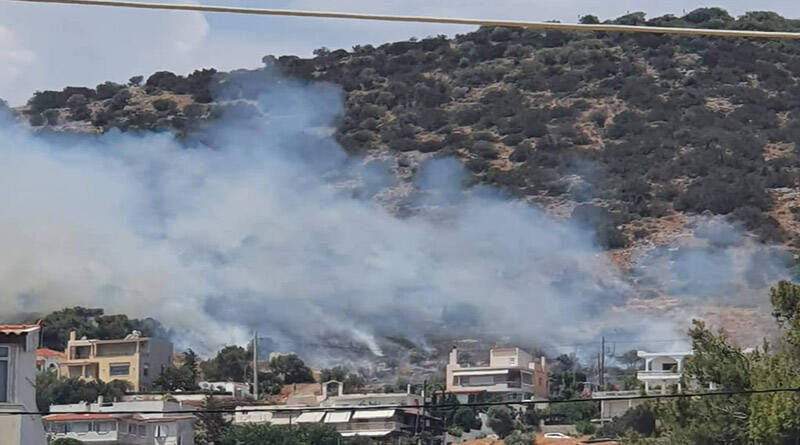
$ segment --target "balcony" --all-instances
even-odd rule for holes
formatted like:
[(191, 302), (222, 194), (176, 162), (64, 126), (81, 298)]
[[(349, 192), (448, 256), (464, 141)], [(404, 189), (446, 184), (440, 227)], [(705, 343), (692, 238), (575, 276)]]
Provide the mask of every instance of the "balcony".
[(679, 372), (666, 370), (664, 371), (654, 371), (637, 371), (637, 379), (642, 380), (679, 380), (682, 374)]

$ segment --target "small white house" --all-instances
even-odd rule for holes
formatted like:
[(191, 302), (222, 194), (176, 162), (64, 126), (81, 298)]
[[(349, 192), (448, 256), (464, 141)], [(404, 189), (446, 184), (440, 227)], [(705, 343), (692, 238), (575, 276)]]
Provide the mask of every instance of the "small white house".
[(108, 445), (194, 445), (194, 416), (189, 413), (170, 413), (176, 411), (187, 411), (193, 408), (178, 403), (164, 400), (154, 401), (136, 401), (105, 403), (99, 399), (97, 403), (87, 404), (52, 405), (50, 409), (51, 414), (44, 418), (49, 438), (53, 440), (61, 438), (74, 438), (85, 444)]
[(203, 381), (198, 383), (198, 385), (202, 391), (216, 392), (229, 393), (234, 400), (243, 400), (252, 397), (249, 384), (240, 382), (224, 381), (213, 382)]
[[(36, 350), (39, 345), (40, 324), (32, 325), (0, 325), (0, 412), (38, 412), (34, 385), (36, 374)], [(45, 445), (45, 437), (40, 415), (1, 415), (0, 420), (0, 441), (4, 445)]]

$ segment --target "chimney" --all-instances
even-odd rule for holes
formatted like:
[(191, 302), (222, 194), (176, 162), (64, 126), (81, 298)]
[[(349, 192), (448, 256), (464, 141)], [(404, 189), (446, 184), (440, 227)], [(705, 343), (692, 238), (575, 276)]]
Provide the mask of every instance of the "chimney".
[(547, 367), (546, 366), (546, 357), (544, 356), (543, 355), (540, 359), (541, 363), (542, 371), (546, 371)]
[(407, 392), (405, 393), (410, 394), (411, 394), (411, 384), (409, 384), (411, 383), (407, 384)]
[(76, 341), (77, 339), (77, 332), (73, 330), (71, 330), (69, 336), (69, 341)]
[(338, 396), (342, 396), (344, 391), (343, 390), (344, 386), (343, 382), (338, 382)]
[(455, 345), (451, 348), (451, 350), (449, 356), (449, 364), (453, 366), (457, 365), (458, 361), (458, 351)]
[(104, 396), (102, 395), (98, 395), (97, 400), (97, 404), (100, 406), (102, 406), (104, 402)]
[(327, 400), (328, 396), (327, 391), (328, 383), (330, 382), (323, 382), (322, 385), (322, 398), (323, 400)]

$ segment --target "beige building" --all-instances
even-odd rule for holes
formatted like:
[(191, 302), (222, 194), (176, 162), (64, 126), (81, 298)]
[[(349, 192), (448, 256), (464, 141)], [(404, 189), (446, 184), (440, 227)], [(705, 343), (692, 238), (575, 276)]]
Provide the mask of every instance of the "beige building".
[(59, 374), (63, 377), (75, 377), (106, 382), (117, 380), (129, 382), (133, 392), (145, 392), (151, 390), (153, 379), (172, 363), (173, 346), (170, 342), (156, 338), (141, 337), (136, 331), (122, 339), (107, 340), (85, 339), (77, 339), (74, 330), (67, 345), (66, 356), (59, 364)]
[(448, 393), (456, 395), (460, 401), (465, 402), (470, 401), (481, 394), (496, 395), (505, 401), (540, 400), (546, 400), (549, 394), (549, 373), (545, 358), (534, 359), (530, 354), (519, 348), (496, 348), (489, 350), (489, 363), (465, 363), (459, 360), (459, 351), (454, 346), (450, 353), (449, 362), (446, 368), (446, 389)]

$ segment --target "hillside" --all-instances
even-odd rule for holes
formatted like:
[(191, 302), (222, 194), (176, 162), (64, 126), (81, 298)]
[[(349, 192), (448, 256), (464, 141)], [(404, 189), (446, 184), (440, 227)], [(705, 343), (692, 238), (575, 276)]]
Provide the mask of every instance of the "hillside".
[[(95, 87), (38, 92), (21, 111), (34, 127), (91, 132), (169, 129), (186, 138), (207, 119), (250, 112), (246, 99), (256, 97), (259, 83), (274, 81), (273, 72), (303, 80), (327, 81), (340, 86), (345, 93), (345, 112), (338, 123), (337, 138), (348, 151), (372, 157), (395, 155), (397, 176), (409, 179), (419, 161), (432, 156), (456, 156), (480, 182), (498, 185), (513, 195), (547, 206), (552, 212), (595, 227), (599, 244), (619, 252), (614, 256), (623, 265), (629, 261), (627, 247), (652, 242), (656, 244), (682, 230), (687, 214), (727, 215), (767, 242), (785, 245), (794, 252), (800, 248), (800, 196), (797, 192), (800, 132), (800, 43), (791, 42), (600, 33), (570, 33), (485, 27), (454, 38), (438, 37), (332, 51), (321, 47), (310, 60), (289, 56), (264, 58), (265, 68), (224, 73), (204, 69), (185, 77), (166, 72), (131, 79), (127, 86), (108, 82)], [(800, 30), (800, 23), (766, 12), (750, 13), (735, 20), (720, 8), (699, 9), (681, 17), (666, 16), (648, 20), (640, 12), (621, 17), (614, 23), (769, 30)]]

